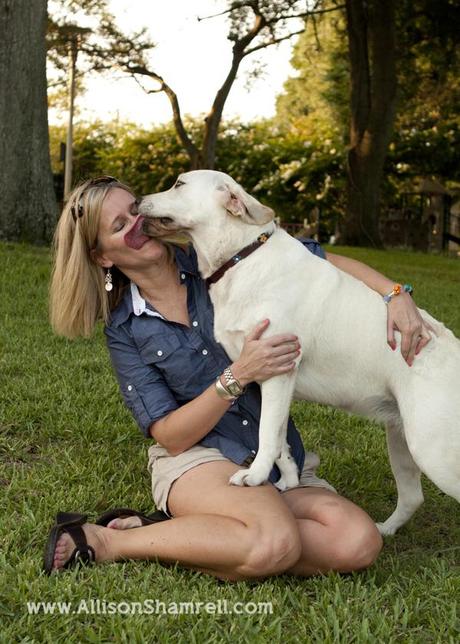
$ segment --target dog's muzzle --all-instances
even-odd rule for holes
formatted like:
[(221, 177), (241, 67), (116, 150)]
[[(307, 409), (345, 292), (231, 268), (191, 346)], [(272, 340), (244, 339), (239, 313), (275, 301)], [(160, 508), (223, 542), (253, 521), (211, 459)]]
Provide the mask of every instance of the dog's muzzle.
[(151, 237), (158, 237), (172, 232), (179, 229), (174, 225), (174, 221), (168, 217), (153, 217), (145, 214), (142, 227), (143, 233)]

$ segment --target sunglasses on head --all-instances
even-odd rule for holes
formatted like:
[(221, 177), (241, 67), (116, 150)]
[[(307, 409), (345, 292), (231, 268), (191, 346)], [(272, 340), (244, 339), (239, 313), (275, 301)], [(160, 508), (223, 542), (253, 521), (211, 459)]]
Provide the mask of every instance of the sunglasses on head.
[(85, 187), (85, 188), (80, 196), (78, 203), (73, 205), (70, 210), (74, 222), (76, 222), (77, 218), (81, 218), (83, 216), (84, 212), (83, 206), (81, 202), (82, 197), (88, 188), (93, 187), (98, 185), (102, 185), (109, 184), (114, 182), (118, 183), (118, 181), (115, 177), (107, 175), (103, 175), (90, 180)]

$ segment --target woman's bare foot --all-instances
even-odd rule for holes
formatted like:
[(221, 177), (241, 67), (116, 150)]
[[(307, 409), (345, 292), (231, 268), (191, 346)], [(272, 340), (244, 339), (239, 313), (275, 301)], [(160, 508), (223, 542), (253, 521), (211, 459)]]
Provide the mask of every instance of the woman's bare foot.
[[(87, 523), (81, 526), (85, 534), (88, 545), (93, 548), (95, 552), (96, 562), (101, 562), (106, 560), (113, 559), (110, 549), (110, 532), (104, 527)], [(62, 569), (70, 557), (76, 546), (75, 542), (69, 534), (65, 532), (59, 537), (55, 547), (54, 557), (53, 570), (57, 570)]]
[(140, 527), (142, 526), (142, 522), (139, 516), (129, 516), (123, 518), (119, 517), (112, 520), (107, 524), (107, 528), (119, 530), (123, 530)]

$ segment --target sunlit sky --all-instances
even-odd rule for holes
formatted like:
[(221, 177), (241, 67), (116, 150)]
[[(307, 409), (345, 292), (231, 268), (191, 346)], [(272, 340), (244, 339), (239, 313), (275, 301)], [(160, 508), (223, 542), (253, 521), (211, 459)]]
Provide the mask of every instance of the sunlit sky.
[[(133, 32), (147, 25), (151, 37), (157, 45), (150, 58), (151, 67), (160, 74), (178, 95), (182, 113), (196, 116), (208, 111), (217, 90), (222, 83), (229, 69), (231, 58), (231, 43), (226, 39), (227, 27), (225, 16), (199, 22), (197, 18), (217, 13), (228, 5), (222, 0), (112, 0), (108, 3), (120, 26), (126, 32)], [(85, 79), (87, 91), (85, 95), (78, 97), (79, 118), (86, 120), (118, 118), (135, 122), (146, 127), (171, 120), (171, 109), (168, 99), (163, 93), (147, 95), (134, 80), (118, 72), (109, 78), (98, 76)], [(243, 59), (238, 77), (231, 91), (225, 107), (224, 118), (239, 117), (246, 121), (274, 114), (276, 95), (281, 92), (283, 83), (293, 71), (290, 64), (292, 42), (288, 41)], [(266, 64), (262, 78), (252, 81), (248, 89), (248, 75), (257, 59)], [(50, 116), (51, 122), (65, 122), (65, 114), (52, 112)], [(150, 88), (157, 87), (151, 79), (143, 79), (143, 83)], [(78, 23), (85, 26), (85, 16), (79, 16)]]

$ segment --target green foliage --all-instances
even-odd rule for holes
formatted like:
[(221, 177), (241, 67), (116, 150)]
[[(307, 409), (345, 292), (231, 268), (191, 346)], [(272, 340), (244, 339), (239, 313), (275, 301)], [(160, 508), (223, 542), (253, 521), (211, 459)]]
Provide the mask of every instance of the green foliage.
[[(278, 98), (277, 117), (244, 125), (235, 121), (222, 124), (217, 149), (216, 169), (227, 172), (256, 196), (274, 208), (283, 221), (301, 223), (317, 206), (321, 212), (321, 240), (327, 240), (345, 209), (345, 182), (346, 144), (349, 114), (348, 97), (348, 56), (343, 14), (339, 10), (316, 19), (315, 28), (310, 20), (295, 47), (292, 61), (298, 75), (286, 81), (284, 93)], [(413, 189), (418, 177), (435, 174), (449, 187), (460, 187), (460, 118), (457, 113), (460, 102), (460, 82), (456, 76), (459, 54), (453, 45), (455, 38), (453, 6), (449, 1), (418, 0), (415, 4), (406, 0), (398, 5), (400, 106), (386, 164), (384, 194), (388, 203), (396, 202), (400, 191)], [(114, 122), (106, 124), (100, 123), (78, 124), (75, 129), (75, 181), (103, 173), (113, 174), (129, 184), (141, 194), (168, 188), (179, 173), (189, 169), (189, 159), (180, 143), (172, 123), (147, 130), (131, 124)], [(54, 127), (50, 129), (54, 172), (62, 171), (58, 158), (58, 141), (64, 141), (64, 130)], [(186, 121), (186, 130), (199, 149), (203, 134), (202, 117)], [(247, 20), (251, 11), (245, 6)]]
[[(458, 25), (460, 21), (460, 6), (451, 0), (405, 0), (397, 4), (397, 27), (399, 102), (392, 141), (386, 163), (384, 192), (388, 201), (395, 201), (400, 191), (413, 190), (419, 177), (435, 175), (448, 187), (460, 188), (460, 118), (458, 112), (460, 101), (460, 52), (458, 46)], [(308, 26), (295, 45), (291, 61), (298, 75), (287, 80), (277, 103), (277, 119), (287, 127), (299, 127), (300, 122), (306, 138), (319, 127), (327, 131), (335, 130), (343, 134), (343, 141), (337, 144), (344, 159), (349, 119), (349, 78), (347, 44), (342, 13), (325, 14), (318, 22), (315, 33)]]
[[(79, 123), (74, 130), (74, 184), (91, 176), (102, 174), (109, 174), (115, 176), (132, 187), (137, 193), (142, 194), (165, 189), (171, 185), (179, 173), (188, 169), (189, 160), (178, 140), (172, 124), (161, 126), (152, 130), (146, 130), (134, 124), (113, 122), (105, 123), (100, 121), (95, 123)], [(62, 173), (62, 165), (59, 161), (59, 143), (64, 140), (65, 128), (50, 126), (51, 154), (54, 173)]]
[(341, 198), (341, 184), (336, 179), (342, 175), (340, 148), (334, 132), (329, 138), (321, 136), (319, 132), (305, 133), (300, 126), (291, 130), (278, 126), (272, 121), (264, 121), (247, 126), (243, 125), (233, 130), (228, 128), (224, 130), (219, 150), (218, 161), (219, 168), (227, 172), (256, 196), (273, 207), (284, 222), (295, 222), (302, 223), (304, 218), (309, 216), (313, 208), (319, 207), (322, 212), (323, 238), (334, 231), (335, 218), (340, 214)]
[(307, 20), (305, 24), (305, 30), (299, 37), (293, 49), (291, 64), (296, 71), (296, 75), (287, 79), (284, 85), (284, 92), (277, 97), (277, 118), (285, 125), (301, 122), (305, 130), (335, 126), (342, 128), (344, 139), (348, 127), (349, 111), (348, 97), (349, 89), (349, 69), (346, 37), (343, 14), (337, 11), (316, 19), (314, 24)]
[(460, 116), (457, 109), (460, 104), (460, 54), (458, 46), (458, 25), (460, 21), (460, 6), (450, 0), (408, 0), (399, 4), (399, 107), (395, 125), (395, 132), (386, 169), (391, 175), (392, 183), (401, 190), (413, 188), (415, 177), (435, 175), (450, 188), (460, 187)]
[[(305, 132), (301, 125), (287, 130), (268, 120), (246, 125), (236, 122), (224, 123), (221, 133), (216, 164), (216, 169), (227, 172), (257, 197), (274, 208), (283, 221), (302, 223), (314, 207), (320, 207), (323, 213), (322, 229), (325, 240), (333, 231), (335, 220), (341, 213), (343, 188), (340, 179), (343, 175), (340, 137), (338, 132), (318, 129), (314, 132)], [(189, 170), (189, 160), (178, 141), (172, 124), (146, 130), (132, 124), (100, 123), (80, 124), (75, 127), (74, 183), (93, 175), (111, 174), (130, 185), (141, 195), (171, 187), (178, 173)], [(59, 162), (59, 142), (64, 140), (64, 128), (51, 127), (51, 147), (54, 172), (62, 172), (62, 166)], [(200, 123), (198, 119), (187, 124), (195, 139), (199, 141)]]
[[(382, 553), (372, 569), (351, 575), (330, 574), (307, 579), (284, 575), (257, 583), (223, 583), (193, 571), (145, 560), (103, 564), (48, 577), (41, 572), (42, 554), (47, 534), (58, 510), (87, 511), (91, 519), (111, 507), (130, 507), (151, 512), (150, 482), (146, 467), (149, 442), (143, 438), (121, 400), (100, 329), (92, 340), (69, 341), (53, 336), (47, 320), (47, 294), (50, 266), (48, 249), (0, 243), (0, 261), (3, 276), (0, 334), (0, 479), (2, 513), (0, 567), (2, 583), (0, 587), (1, 642), (70, 644), (114, 642), (140, 644), (145, 642), (236, 643), (296, 642), (315, 643), (458, 643), (460, 632), (458, 605), (460, 589), (458, 504), (424, 480), (425, 502), (412, 521), (394, 536), (386, 538)], [(320, 471), (337, 489), (380, 521), (394, 508), (396, 492), (386, 453), (384, 433), (372, 423), (329, 408), (296, 402), (291, 410), (307, 448), (318, 452), (322, 461)], [(444, 321), (460, 336), (458, 263), (448, 259), (411, 253), (368, 251), (348, 248), (339, 250), (367, 262), (395, 278), (416, 284), (416, 302)], [(273, 602), (273, 614), (119, 614), (28, 614), (25, 602), (72, 602), (77, 610), (80, 601), (142, 602), (146, 599), (174, 602), (227, 600), (230, 607), (236, 602)]]

